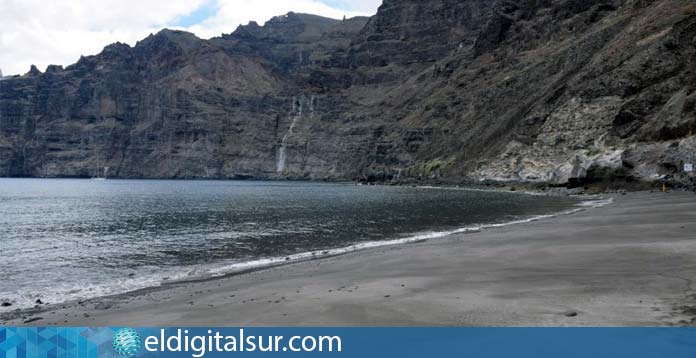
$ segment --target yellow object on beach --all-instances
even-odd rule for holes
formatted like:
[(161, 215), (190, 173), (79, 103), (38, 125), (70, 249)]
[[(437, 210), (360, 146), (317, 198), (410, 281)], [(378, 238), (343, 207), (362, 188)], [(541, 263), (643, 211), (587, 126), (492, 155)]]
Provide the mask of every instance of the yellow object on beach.
[(667, 191), (666, 183), (663, 183), (662, 186), (662, 191), (666, 193)]

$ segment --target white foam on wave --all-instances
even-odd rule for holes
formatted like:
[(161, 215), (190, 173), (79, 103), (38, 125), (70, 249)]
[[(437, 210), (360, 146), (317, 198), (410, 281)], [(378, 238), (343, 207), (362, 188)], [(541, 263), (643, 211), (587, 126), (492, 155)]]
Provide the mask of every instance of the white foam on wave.
[(179, 267), (170, 269), (164, 269), (157, 273), (139, 275), (134, 277), (114, 278), (109, 278), (108, 282), (102, 283), (94, 283), (80, 282), (72, 284), (63, 283), (37, 292), (26, 292), (2, 293), (2, 299), (11, 303), (11, 306), (0, 308), (0, 313), (17, 309), (27, 309), (37, 306), (37, 299), (41, 300), (43, 304), (49, 304), (53, 306), (60, 303), (81, 301), (99, 297), (111, 296), (148, 288), (159, 287), (168, 282), (174, 282), (182, 280), (196, 278), (198, 274), (204, 272), (191, 267)]
[(584, 207), (599, 208), (608, 205), (612, 204), (615, 200), (612, 198), (603, 199), (601, 198), (595, 198), (593, 199), (584, 201), (576, 205), (579, 206)]
[(500, 223), (475, 225), (449, 230), (418, 233), (407, 237), (392, 240), (364, 242), (344, 247), (306, 252), (279, 257), (263, 258), (246, 261), (228, 261), (211, 265), (189, 266), (167, 269), (162, 272), (145, 275), (114, 280), (104, 284), (88, 284), (80, 283), (73, 286), (67, 285), (62, 285), (41, 293), (16, 294), (4, 297), (14, 304), (4, 309), (0, 308), (0, 312), (20, 308), (30, 308), (34, 306), (37, 298), (52, 304), (83, 300), (126, 293), (141, 289), (159, 287), (165, 284), (223, 276), (252, 270), (272, 267), (292, 263), (323, 258), (371, 249), (423, 242), (429, 240), (442, 238), (458, 234), (477, 233), (487, 229), (492, 229), (534, 222), (554, 218), (560, 215), (570, 215), (591, 208), (599, 208), (613, 203), (613, 198), (607, 198), (593, 197), (576, 204), (576, 208), (554, 214), (542, 215)]
[(487, 229), (499, 228), (514, 225), (534, 222), (542, 220), (554, 218), (560, 215), (570, 215), (580, 212), (585, 211), (587, 207), (598, 208), (613, 203), (613, 199), (602, 199), (592, 198), (575, 205), (580, 207), (554, 214), (540, 215), (522, 219), (499, 223), (468, 226), (456, 229), (443, 231), (419, 233), (408, 237), (397, 239), (381, 241), (371, 241), (338, 248), (307, 252), (293, 255), (242, 262), (236, 262), (210, 269), (209, 273), (215, 276), (222, 276), (252, 269), (256, 269), (297, 262), (306, 260), (339, 255), (369, 249), (416, 243), (446, 237), (457, 234), (478, 233)]
[(399, 239), (380, 241), (370, 241), (339, 248), (320, 250), (279, 257), (262, 259), (244, 262), (239, 262), (211, 269), (210, 273), (216, 276), (226, 275), (251, 269), (261, 268), (311, 259), (315, 259), (339, 255), (369, 249), (399, 245), (422, 242), (428, 240), (463, 233), (473, 233), (482, 231), (480, 226), (474, 226), (447, 231), (435, 232), (427, 232)]

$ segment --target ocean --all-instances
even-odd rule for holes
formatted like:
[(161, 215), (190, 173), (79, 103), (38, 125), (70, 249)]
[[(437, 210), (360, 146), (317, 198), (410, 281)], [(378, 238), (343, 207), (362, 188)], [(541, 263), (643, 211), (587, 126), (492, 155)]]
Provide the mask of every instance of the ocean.
[(49, 304), (121, 293), (171, 282), (217, 276), (253, 268), (315, 258), (375, 247), (439, 238), (452, 234), (540, 219), (556, 213), (572, 211), (581, 201), (576, 198), (475, 190), (355, 185), (305, 182), (125, 180), (35, 179), (0, 179), (0, 265), (2, 272), (0, 283), (0, 301), (12, 302), (11, 307), (1, 307), (0, 311), (33, 306), (37, 299)]

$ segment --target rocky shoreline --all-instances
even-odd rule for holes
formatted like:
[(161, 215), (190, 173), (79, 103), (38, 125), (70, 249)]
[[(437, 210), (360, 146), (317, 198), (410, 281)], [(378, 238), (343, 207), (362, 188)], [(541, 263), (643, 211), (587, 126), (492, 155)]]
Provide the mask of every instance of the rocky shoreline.
[[(131, 180), (223, 180), (262, 181), (306, 181), (340, 183), (352, 183), (358, 185), (415, 186), (451, 187), (511, 191), (523, 191), (553, 195), (574, 195), (647, 191), (660, 191), (664, 188), (668, 190), (687, 191), (696, 191), (696, 176), (682, 176), (677, 179), (668, 177), (649, 181), (634, 179), (627, 180), (623, 177), (607, 177), (575, 181), (571, 183), (559, 183), (539, 181), (504, 180), (488, 179), (454, 178), (395, 178), (384, 175), (378, 175), (362, 176), (351, 179), (315, 179), (303, 177), (288, 177), (280, 178), (273, 176), (260, 176), (249, 174), (240, 174), (229, 177), (211, 178), (124, 177), (112, 177), (108, 179)], [(76, 176), (31, 177), (20, 177), (21, 178), (48, 179), (90, 179), (90, 177)]]

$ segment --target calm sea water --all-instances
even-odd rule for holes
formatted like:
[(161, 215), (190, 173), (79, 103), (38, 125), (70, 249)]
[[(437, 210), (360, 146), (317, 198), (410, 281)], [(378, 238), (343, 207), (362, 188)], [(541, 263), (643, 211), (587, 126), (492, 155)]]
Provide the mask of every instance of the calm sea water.
[(38, 298), (50, 303), (117, 293), (160, 284), (167, 281), (219, 274), (247, 267), (328, 254), (370, 246), (389, 241), (436, 237), (461, 228), (490, 223), (502, 223), (566, 210), (578, 203), (573, 199), (506, 193), (445, 189), (366, 186), (337, 184), (283, 182), (188, 181), (0, 179), (0, 265), (2, 272), (0, 283), (0, 298), (15, 302), (10, 309), (29, 306)]

